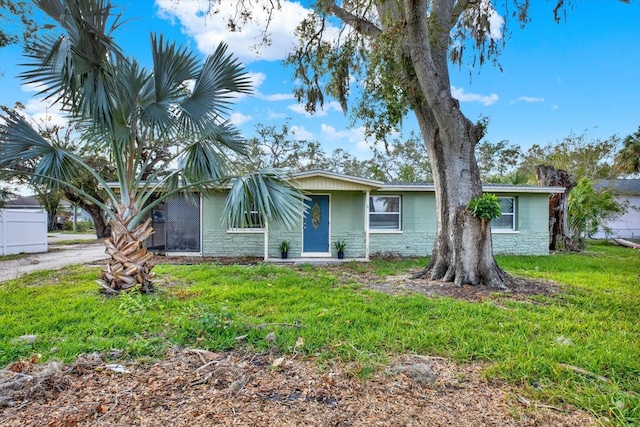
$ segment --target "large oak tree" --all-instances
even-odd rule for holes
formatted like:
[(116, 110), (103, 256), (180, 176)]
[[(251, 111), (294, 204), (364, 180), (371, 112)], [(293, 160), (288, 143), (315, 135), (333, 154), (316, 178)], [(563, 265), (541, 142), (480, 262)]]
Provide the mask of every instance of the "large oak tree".
[[(508, 286), (508, 277), (494, 261), (489, 221), (473, 217), (467, 208), (470, 201), (482, 195), (481, 179), (474, 152), (476, 145), (484, 135), (484, 123), (474, 123), (463, 114), (457, 100), (452, 96), (449, 67), (461, 61), (463, 49), (471, 43), (476, 50), (479, 62), (498, 54), (499, 41), (491, 36), (491, 15), (495, 11), (490, 1), (452, 0), (408, 0), (400, 1), (374, 0), (339, 2), (319, 1), (314, 12), (299, 27), (300, 44), (288, 59), (296, 68), (296, 76), (303, 84), (297, 92), (298, 98), (306, 100), (307, 109), (314, 110), (317, 104), (323, 102), (324, 93), (337, 97), (345, 108), (349, 92), (349, 82), (353, 74), (360, 74), (363, 82), (363, 95), (355, 113), (365, 119), (371, 132), (380, 139), (399, 126), (404, 115), (410, 110), (415, 114), (429, 156), (436, 192), (437, 233), (431, 260), (423, 275), (428, 278), (457, 284), (486, 285), (499, 288)], [(344, 27), (339, 37), (324, 32), (337, 17)], [(516, 3), (524, 20), (529, 2)], [(329, 76), (329, 85), (321, 86), (322, 76)]]
[[(474, 123), (464, 115), (458, 101), (451, 94), (450, 68), (470, 58), (476, 66), (496, 59), (504, 42), (496, 33), (505, 30), (491, 27), (497, 12), (509, 23), (513, 21), (523, 25), (529, 20), (529, 0), (352, 0), (346, 1), (320, 0), (313, 5), (313, 11), (300, 23), (297, 33), (299, 44), (290, 54), (287, 62), (294, 67), (296, 80), (301, 83), (294, 93), (311, 113), (329, 96), (338, 99), (345, 110), (350, 100), (350, 85), (354, 77), (363, 84), (361, 98), (353, 104), (352, 113), (366, 122), (369, 133), (380, 140), (399, 127), (404, 116), (411, 110), (417, 119), (422, 137), (426, 145), (436, 190), (437, 235), (430, 263), (423, 272), (423, 277), (457, 284), (486, 285), (499, 288), (507, 287), (509, 279), (494, 261), (489, 220), (473, 217), (467, 207), (470, 201), (482, 195), (481, 179), (474, 152), (485, 131), (485, 122)], [(273, 3), (256, 0), (238, 0), (241, 6), (240, 19), (250, 19), (254, 4), (273, 7)], [(556, 0), (551, 6), (555, 19), (560, 20), (569, 1)]]

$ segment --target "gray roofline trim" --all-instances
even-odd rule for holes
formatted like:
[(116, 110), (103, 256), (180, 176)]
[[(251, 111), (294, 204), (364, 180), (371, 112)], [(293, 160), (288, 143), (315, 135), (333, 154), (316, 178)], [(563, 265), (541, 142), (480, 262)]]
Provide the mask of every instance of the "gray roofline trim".
[[(565, 192), (565, 187), (549, 187), (527, 186), (516, 186), (488, 185), (483, 185), (483, 191), (491, 193), (536, 193), (557, 194), (561, 194)], [(385, 184), (376, 191), (383, 192), (435, 192), (435, 185), (431, 183), (425, 183), (421, 184)]]
[[(372, 180), (338, 173), (320, 170), (312, 170), (310, 171), (298, 172), (290, 175), (290, 179), (294, 182), (298, 180), (317, 177), (333, 179), (371, 187), (371, 191), (384, 192), (435, 192), (435, 185), (432, 183), (385, 183), (381, 181)], [(565, 187), (547, 187), (506, 185), (484, 184), (482, 190), (486, 192), (505, 193), (534, 193), (561, 194), (565, 192)], [(119, 182), (107, 182), (110, 188), (115, 189), (119, 188)], [(233, 179), (227, 186), (219, 188), (222, 190), (231, 188), (233, 184)]]

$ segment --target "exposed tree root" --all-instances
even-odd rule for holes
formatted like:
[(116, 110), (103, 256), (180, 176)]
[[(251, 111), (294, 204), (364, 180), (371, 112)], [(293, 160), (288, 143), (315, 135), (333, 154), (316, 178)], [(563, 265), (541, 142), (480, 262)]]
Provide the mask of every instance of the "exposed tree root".
[(452, 286), (461, 287), (465, 285), (478, 286), (486, 286), (490, 288), (505, 291), (509, 290), (512, 283), (512, 277), (498, 266), (496, 265), (488, 271), (481, 272), (476, 276), (471, 279), (465, 276), (462, 271), (458, 271), (455, 265), (451, 265), (446, 269), (445, 273), (442, 273), (442, 264), (432, 262), (422, 270), (411, 277), (414, 279), (424, 279), (434, 281), (438, 281), (452, 284)]

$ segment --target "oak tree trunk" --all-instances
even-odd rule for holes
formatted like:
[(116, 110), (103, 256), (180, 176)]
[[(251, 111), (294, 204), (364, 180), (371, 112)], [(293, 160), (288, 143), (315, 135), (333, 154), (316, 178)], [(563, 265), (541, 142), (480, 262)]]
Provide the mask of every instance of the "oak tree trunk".
[(484, 285), (500, 289), (507, 289), (511, 279), (497, 264), (493, 256), (490, 222), (473, 217), (467, 209), (468, 203), (471, 199), (483, 195), (479, 172), (475, 159), (474, 149), (476, 142), (480, 139), (479, 130), (469, 120), (465, 122), (467, 141), (455, 143), (444, 141), (437, 127), (430, 132), (433, 126), (428, 124), (429, 112), (414, 107), (424, 137), (430, 157), (435, 185), (437, 228), (437, 233), (430, 263), (419, 276), (433, 280), (439, 280), (452, 283), (457, 286), (467, 285)]
[(574, 178), (564, 170), (556, 170), (554, 166), (550, 165), (536, 165), (535, 170), (538, 183), (539, 186), (554, 187), (564, 187), (566, 192), (562, 193), (551, 194), (549, 201), (549, 231), (550, 237), (549, 250), (578, 250), (578, 246), (574, 244), (569, 234), (567, 221), (568, 203), (568, 197), (570, 192), (577, 184)]
[(102, 210), (98, 206), (90, 204), (92, 205), (81, 206), (92, 218), (94, 225), (95, 232), (98, 239), (110, 237), (111, 233), (111, 228), (106, 221), (105, 216)]
[(449, 28), (451, 13), (446, 2), (434, 2), (432, 15), (443, 22), (430, 22), (422, 18), (427, 8), (427, 2), (423, 0), (408, 0), (404, 2), (406, 25), (404, 52), (413, 69), (409, 90), (411, 106), (417, 118), (430, 158), (435, 187), (437, 224), (437, 232), (431, 260), (421, 276), (461, 285), (485, 285), (501, 289), (507, 288), (511, 278), (497, 265), (493, 256), (490, 222), (473, 217), (466, 207), (470, 200), (482, 195), (481, 179), (475, 156), (475, 147), (482, 137), (484, 130), (480, 124), (475, 124), (466, 118), (460, 109), (459, 103), (451, 94), (447, 57), (449, 42), (449, 31), (433, 32), (434, 27)]
[[(65, 197), (71, 202), (77, 205), (91, 216), (94, 224), (94, 228), (98, 239), (110, 237), (111, 233), (111, 229), (106, 220), (104, 213), (100, 207), (78, 196), (69, 189), (65, 188)], [(94, 194), (94, 197), (99, 198), (98, 194)]]

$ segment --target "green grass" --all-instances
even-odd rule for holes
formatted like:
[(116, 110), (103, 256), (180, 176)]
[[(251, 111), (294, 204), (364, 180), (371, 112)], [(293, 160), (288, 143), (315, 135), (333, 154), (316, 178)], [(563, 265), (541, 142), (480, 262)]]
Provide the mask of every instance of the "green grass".
[(6, 255), (0, 256), (0, 261), (6, 261), (20, 259), (25, 257), (29, 255), (24, 253), (18, 253), (20, 254), (16, 254)]
[[(552, 404), (570, 403), (620, 425), (640, 424), (640, 258), (637, 251), (601, 244), (592, 246), (583, 254), (554, 255), (547, 257), (498, 257), (499, 264), (515, 276), (549, 280), (563, 284), (561, 293), (552, 297), (536, 297), (518, 301), (497, 295), (478, 304), (446, 298), (429, 298), (418, 295), (391, 296), (366, 290), (352, 280), (346, 283), (341, 272), (368, 272), (383, 276), (397, 274), (426, 265), (426, 260), (374, 261), (368, 264), (348, 263), (338, 269), (306, 266), (298, 269), (274, 265), (228, 266), (211, 265), (179, 266), (159, 265), (155, 270), (164, 286), (153, 296), (130, 295), (108, 299), (97, 292), (94, 269), (76, 267), (56, 272), (38, 273), (0, 285), (0, 366), (38, 352), (46, 359), (72, 360), (78, 353), (122, 349), (132, 358), (161, 357), (169, 346), (176, 345), (222, 350), (241, 346), (254, 351), (267, 350), (266, 333), (275, 331), (277, 345), (284, 351), (293, 351), (298, 336), (304, 339), (303, 353), (323, 361), (334, 358), (354, 362), (354, 375), (365, 375), (394, 355), (404, 353), (434, 354), (463, 362), (475, 360), (487, 361), (486, 376), (498, 377), (521, 387), (528, 396)], [(559, 367), (562, 362), (611, 379), (609, 383)], [(33, 345), (17, 343), (15, 337), (32, 333), (39, 337)], [(245, 341), (235, 338), (247, 334)]]
[(74, 239), (72, 240), (64, 240), (58, 241), (49, 245), (50, 246), (60, 246), (69, 245), (84, 244), (88, 244), (97, 243), (98, 241), (99, 240), (87, 239)]

